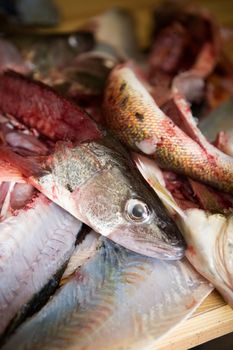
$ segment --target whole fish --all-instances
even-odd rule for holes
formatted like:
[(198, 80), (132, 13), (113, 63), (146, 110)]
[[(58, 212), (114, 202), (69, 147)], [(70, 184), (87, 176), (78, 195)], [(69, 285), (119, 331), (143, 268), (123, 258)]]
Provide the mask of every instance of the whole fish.
[(155, 158), (159, 165), (163, 168), (169, 169), (206, 183), (226, 192), (233, 193), (233, 158), (221, 152), (209, 144), (207, 148), (197, 142), (188, 135), (182, 130), (158, 108), (152, 97), (128, 65), (118, 65), (111, 73), (105, 91), (104, 107), (105, 111), (107, 124), (112, 131), (127, 145), (134, 150), (142, 152), (150, 156)]
[[(20, 209), (14, 210), (14, 212), (0, 223), (0, 249), (1, 253), (0, 266), (1, 275), (0, 284), (0, 336), (8, 325), (18, 313), (26, 313), (28, 304), (35, 297), (64, 266), (73, 252), (77, 235), (81, 228), (82, 224), (72, 216), (54, 203), (50, 201), (42, 194), (38, 194), (32, 196), (31, 200)], [(21, 193), (16, 189), (15, 197), (22, 197), (23, 193)], [(19, 206), (20, 202), (13, 202)], [(55, 277), (53, 284), (57, 283)]]
[(164, 259), (179, 259), (184, 255), (185, 245), (181, 235), (175, 224), (169, 217), (157, 196), (153, 194), (144, 182), (125, 150), (112, 138), (107, 137), (101, 141), (85, 143), (75, 146), (70, 143), (59, 143), (52, 155), (43, 157), (26, 159), (15, 154), (7, 149), (1, 148), (0, 159), (19, 168), (27, 180), (31, 184), (53, 201), (62, 207), (74, 216), (98, 232), (127, 248), (148, 256)]
[(45, 349), (49, 350), (66, 349), (86, 350), (99, 349), (106, 350), (149, 349), (156, 344), (157, 339), (190, 315), (213, 288), (191, 267), (186, 259), (181, 261), (169, 262), (153, 259), (131, 252), (103, 237), (100, 238), (91, 233), (92, 237), (87, 243), (83, 242), (83, 248), (89, 252), (90, 256), (83, 260), (83, 255), (80, 249), (80, 263), (76, 254), (76, 268), (81, 265), (67, 283), (60, 288), (41, 311), (23, 324), (2, 348), (4, 350), (30, 350)]

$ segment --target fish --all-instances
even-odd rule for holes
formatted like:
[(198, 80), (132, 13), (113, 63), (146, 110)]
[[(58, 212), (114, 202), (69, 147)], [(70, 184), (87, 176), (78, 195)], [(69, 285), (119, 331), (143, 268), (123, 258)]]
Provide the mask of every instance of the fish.
[(186, 210), (186, 218), (180, 221), (180, 226), (187, 243), (187, 247), (186, 256), (199, 273), (211, 282), (218, 290), (228, 304), (233, 308), (233, 276), (232, 272), (233, 250), (233, 214), (227, 215), (219, 213), (212, 214), (210, 212), (195, 208)]
[(153, 347), (158, 339), (190, 315), (212, 290), (212, 286), (194, 270), (187, 260), (169, 262), (146, 257), (132, 252), (105, 238), (91, 231), (91, 239), (87, 242), (83, 241), (83, 248), (90, 252), (90, 257), (83, 260), (84, 253), (78, 262), (78, 255), (76, 255), (76, 270), (69, 280), (62, 286), (42, 309), (18, 328), (15, 333), (1, 349), (5, 350), (43, 349), (52, 350), (61, 348), (83, 350), (101, 349), (105, 350), (148, 349)]
[(185, 249), (185, 244), (179, 231), (174, 223), (169, 217), (157, 196), (147, 187), (124, 148), (112, 137), (107, 136), (101, 140), (82, 143), (76, 146), (69, 142), (58, 142), (53, 153), (48, 156), (24, 158), (3, 147), (0, 151), (0, 159), (21, 170), (24, 179), (36, 188), (51, 200), (66, 210), (76, 218), (89, 226), (97, 232), (109, 238), (123, 246), (136, 252), (149, 256), (164, 259), (179, 259), (183, 257)]
[[(200, 136), (201, 132), (196, 133), (197, 127), (192, 135), (187, 134), (181, 129), (167, 116), (162, 111), (156, 104), (152, 97), (131, 68), (130, 64), (123, 64), (115, 67), (111, 72), (106, 85), (104, 100), (104, 111), (107, 126), (116, 136), (132, 150), (141, 152), (155, 159), (159, 166), (187, 176), (193, 179), (204, 183), (226, 192), (233, 194), (233, 183), (232, 179), (233, 169), (233, 158), (228, 156), (213, 146), (205, 140), (203, 135)], [(190, 113), (190, 109), (186, 102), (185, 108), (188, 108), (188, 113)], [(181, 109), (184, 101), (182, 97)]]
[(184, 237), (187, 244), (185, 255), (194, 268), (213, 285), (220, 293), (228, 304), (233, 308), (233, 273), (232, 269), (233, 255), (233, 220), (232, 207), (229, 211), (224, 207), (221, 196), (209, 189), (204, 185), (197, 182), (194, 188), (197, 188), (201, 206), (197, 207), (195, 205), (185, 208), (181, 208), (178, 203), (166, 187), (162, 172), (156, 164), (144, 156), (137, 154), (134, 158), (139, 170), (164, 203), (170, 215), (174, 218)]
[(52, 88), (42, 83), (26, 77), (13, 71), (6, 71), (0, 78), (0, 110), (5, 114), (10, 114), (29, 128), (35, 128), (40, 135), (43, 135), (53, 141), (65, 139), (80, 141), (91, 140), (101, 137), (101, 132), (94, 121), (90, 118), (88, 114), (77, 105), (68, 99), (59, 94)]
[[(8, 203), (12, 208), (10, 214), (4, 220), (0, 221), (0, 249), (1, 253), (0, 266), (1, 275), (0, 284), (0, 334), (1, 336), (10, 324), (15, 322), (18, 323), (20, 317), (24, 318), (31, 304), (35, 309), (37, 304), (35, 298), (46, 285), (47, 287), (44, 297), (60, 282), (56, 275), (66, 264), (75, 248), (76, 238), (83, 224), (54, 203), (49, 200), (41, 193), (30, 192), (25, 193), (25, 184), (19, 184), (21, 187), (17, 187), (11, 189), (11, 197), (14, 192), (13, 198), (9, 199)], [(53, 283), (49, 289), (50, 279)], [(24, 186), (24, 193), (22, 190), (22, 185)], [(26, 196), (30, 199), (25, 201)]]

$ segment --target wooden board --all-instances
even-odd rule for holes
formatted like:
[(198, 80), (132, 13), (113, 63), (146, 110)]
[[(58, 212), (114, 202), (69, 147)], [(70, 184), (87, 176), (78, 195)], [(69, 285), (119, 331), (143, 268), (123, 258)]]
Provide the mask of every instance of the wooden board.
[[(175, 329), (158, 342), (155, 350), (186, 350), (203, 343), (226, 334), (233, 331), (233, 311), (223, 300), (218, 293), (214, 291), (202, 304), (197, 310), (193, 316)], [(148, 41), (151, 25), (151, 13), (156, 3), (161, 2), (158, 0), (117, 0), (113, 1), (103, 0), (87, 0), (83, 1), (73, 0), (54, 0), (60, 9), (62, 16), (61, 24), (56, 29), (50, 29), (50, 31), (63, 32), (74, 30), (85, 24), (87, 19), (108, 9), (113, 6), (119, 6), (125, 8), (130, 9), (138, 22), (138, 36), (142, 45)], [(229, 0), (195, 0), (194, 2), (199, 3), (209, 8), (217, 18), (222, 25), (227, 26), (233, 26), (233, 1)]]
[(233, 310), (226, 304), (218, 293), (215, 290), (202, 304), (197, 310), (193, 316), (161, 339), (157, 344), (154, 350), (186, 350), (216, 338), (224, 335), (233, 331)]

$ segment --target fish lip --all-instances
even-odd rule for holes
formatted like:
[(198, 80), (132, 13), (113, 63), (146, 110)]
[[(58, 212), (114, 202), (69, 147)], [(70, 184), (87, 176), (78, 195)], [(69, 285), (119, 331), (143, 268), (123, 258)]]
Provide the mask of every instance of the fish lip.
[(142, 255), (152, 258), (163, 260), (180, 260), (185, 256), (186, 246), (185, 241), (179, 241), (167, 243), (163, 243), (159, 242), (156, 245), (156, 242), (145, 241), (145, 243), (142, 243), (142, 240), (139, 240), (135, 237), (130, 237), (126, 235), (122, 235), (122, 233), (114, 232), (107, 236), (110, 239), (129, 250)]

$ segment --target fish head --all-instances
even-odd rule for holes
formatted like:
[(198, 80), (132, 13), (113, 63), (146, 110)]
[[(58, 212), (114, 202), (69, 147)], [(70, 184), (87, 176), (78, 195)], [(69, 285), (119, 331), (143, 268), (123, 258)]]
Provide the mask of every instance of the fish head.
[(113, 138), (107, 143), (102, 141), (85, 143), (73, 148), (62, 144), (55, 156), (50, 159), (50, 173), (43, 176), (39, 182), (40, 189), (47, 196), (97, 232), (130, 250), (141, 254), (160, 259), (175, 260), (183, 258), (185, 250), (185, 244), (180, 232), (176, 225), (171, 219), (156, 194), (152, 192), (134, 165), (127, 152), (118, 142), (114, 143)]
[(156, 195), (151, 192), (143, 182), (143, 180), (135, 170), (134, 175), (129, 171), (127, 175), (119, 166), (114, 166), (98, 173), (93, 180), (88, 182), (74, 193), (76, 206), (78, 204), (79, 218), (98, 232), (124, 247), (141, 254), (156, 258), (170, 260), (176, 260), (184, 257), (185, 247), (184, 241), (175, 223), (169, 217), (165, 209)]

